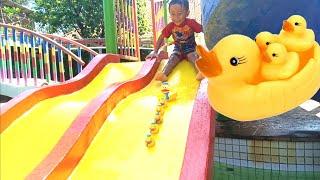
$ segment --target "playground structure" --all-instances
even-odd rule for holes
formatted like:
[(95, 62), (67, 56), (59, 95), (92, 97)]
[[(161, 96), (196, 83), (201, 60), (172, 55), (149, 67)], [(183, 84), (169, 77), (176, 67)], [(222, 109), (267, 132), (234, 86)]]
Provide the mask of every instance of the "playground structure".
[[(108, 31), (111, 29), (115, 30), (107, 34), (104, 45), (101, 40), (91, 41), (72, 40), (62, 37), (56, 35), (42, 34), (23, 28), (16, 26), (0, 23), (0, 66), (1, 82), (5, 88), (9, 84), (15, 84), (19, 87), (22, 87), (18, 93), (13, 94), (7, 93), (13, 88), (7, 88), (9, 90), (3, 90), (2, 94), (13, 97), (24, 90), (29, 88), (41, 86), (43, 84), (48, 84), (60, 82), (71, 79), (76, 75), (81, 72), (82, 68), (97, 54), (102, 52), (101, 48), (92, 50), (79, 42), (90, 45), (90, 42), (99, 46), (105, 45), (108, 53), (114, 53), (119, 55), (121, 59), (132, 61), (140, 61), (140, 53), (136, 12), (136, 1), (128, 1), (118, 0), (110, 2), (112, 5), (105, 3), (105, 10), (111, 14), (112, 18), (108, 17), (105, 23)], [(153, 1), (151, 4), (153, 11), (153, 27), (154, 37), (158, 36), (160, 31), (166, 23), (165, 8), (166, 6), (164, 1)]]
[[(110, 63), (119, 61), (119, 57), (112, 55), (97, 55), (76, 78), (60, 85), (52, 85), (29, 91), (8, 102), (1, 110), (1, 154), (2, 170), (1, 179), (22, 178), (28, 176), (29, 179), (42, 178), (93, 177), (110, 177), (127, 179), (126, 175), (139, 178), (145, 177), (150, 178), (155, 176), (161, 179), (186, 179), (190, 177), (197, 179), (205, 179), (210, 176), (212, 158), (213, 125), (209, 125), (212, 119), (213, 113), (207, 101), (205, 90), (207, 85), (205, 81), (200, 84), (194, 78), (195, 73), (191, 65), (185, 62), (180, 65), (173, 74), (169, 84), (178, 91), (179, 99), (169, 105), (163, 118), (163, 122), (160, 133), (156, 135), (157, 143), (151, 150), (145, 146), (144, 141), (150, 121), (154, 116), (156, 101), (160, 91), (158, 82), (152, 80), (160, 64), (158, 60), (130, 63)], [(98, 153), (107, 157), (98, 157), (105, 160), (105, 165), (111, 163), (108, 169), (101, 169), (101, 174), (96, 173), (98, 169), (93, 168), (91, 173), (83, 175), (82, 167), (89, 163), (94, 163), (93, 167), (100, 166), (94, 156), (88, 155), (89, 161), (81, 159), (86, 157), (90, 147), (96, 147), (105, 152), (104, 148), (111, 148), (109, 153)], [(91, 143), (99, 136), (108, 144), (104, 145), (98, 142), (96, 146)], [(141, 162), (145, 162), (142, 169), (136, 169)], [(106, 140), (107, 136), (103, 133), (110, 133), (111, 140)], [(12, 164), (17, 157), (21, 163)], [(126, 173), (122, 173), (126, 169), (133, 169)], [(115, 125), (114, 130), (108, 128)], [(46, 143), (40, 143), (45, 138)], [(141, 88), (145, 89), (136, 94)], [(129, 158), (124, 162), (123, 157)], [(185, 86), (188, 81), (189, 88)], [(189, 79), (194, 79), (192, 84)]]
[[(105, 177), (125, 179), (132, 177), (139, 179), (149, 178), (170, 179), (187, 179), (191, 177), (198, 179), (208, 179), (212, 176), (211, 171), (213, 155), (212, 147), (214, 130), (214, 123), (210, 123), (214, 114), (208, 103), (205, 92), (206, 86), (205, 81), (200, 84), (194, 79), (195, 73), (193, 67), (187, 62), (182, 63), (173, 73), (172, 78), (169, 82), (170, 87), (178, 91), (179, 99), (169, 104), (163, 118), (160, 132), (154, 136), (156, 143), (154, 147), (148, 148), (144, 143), (150, 122), (153, 118), (157, 100), (161, 93), (159, 83), (153, 80), (156, 71), (163, 66), (165, 62), (158, 59), (140, 62), (135, 35), (135, 29), (131, 25), (135, 16), (125, 16), (123, 12), (133, 13), (135, 1), (115, 1), (115, 9), (123, 13), (117, 13), (116, 19), (121, 19), (126, 21), (117, 28), (117, 55), (108, 54), (100, 55), (76, 42), (59, 36), (40, 34), (21, 28), (4, 24), (0, 24), (3, 31), (1, 46), (1, 64), (2, 82), (18, 83), (22, 86), (38, 86), (19, 95), (1, 107), (1, 179), (28, 178), (26, 179), (45, 178), (91, 177), (101, 178)], [(80, 170), (88, 163), (94, 163), (93, 167), (97, 167), (95, 157), (89, 154), (91, 146), (97, 148), (110, 153), (102, 153), (100, 159), (105, 159), (104, 166), (109, 168), (94, 168), (89, 171)], [(92, 144), (96, 137), (106, 138), (105, 133), (111, 133), (111, 140), (106, 140), (107, 144)], [(113, 124), (121, 128), (117, 132), (107, 128)], [(106, 40), (107, 52), (112, 50), (110, 43), (114, 40)], [(124, 63), (119, 63), (121, 58), (136, 62)], [(83, 60), (85, 53), (91, 55), (89, 60)], [(136, 169), (141, 162), (145, 162), (140, 169)], [(123, 163), (123, 156), (128, 157), (127, 161)], [(50, 85), (41, 86), (43, 81)], [(184, 86), (188, 81), (189, 89)], [(90, 160), (81, 160), (87, 156)], [(77, 71), (72, 71), (76, 65)], [(19, 165), (14, 163), (19, 159)], [(95, 170), (101, 171), (98, 175)], [(85, 176), (82, 172), (88, 172)], [(189, 79), (193, 79), (192, 84)]]

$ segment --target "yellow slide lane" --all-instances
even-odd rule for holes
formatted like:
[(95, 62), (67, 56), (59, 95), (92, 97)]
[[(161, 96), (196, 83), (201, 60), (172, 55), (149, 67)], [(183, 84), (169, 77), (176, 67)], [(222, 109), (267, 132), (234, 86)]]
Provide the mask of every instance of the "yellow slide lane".
[(155, 139), (155, 146), (149, 150), (145, 145), (145, 140), (151, 120), (155, 117), (156, 107), (158, 101), (157, 96), (161, 95), (161, 87), (159, 82), (153, 80), (148, 86), (140, 91), (129, 96), (118, 104), (109, 116), (99, 132), (88, 149), (85, 155), (71, 175), (69, 179), (103, 179), (122, 180), (135, 179), (139, 180), (150, 179), (154, 180), (159, 179), (163, 180), (178, 179), (182, 165), (189, 124), (193, 107), (194, 100), (198, 89), (199, 83), (195, 78), (195, 70), (189, 62), (183, 61), (176, 67), (169, 80), (169, 85), (173, 91), (177, 91), (177, 100), (170, 102), (165, 110), (164, 119), (158, 134)]
[(0, 135), (1, 146), (1, 180), (24, 179), (45, 157), (51, 150), (82, 109), (94, 98), (102, 92), (106, 88), (113, 83), (127, 80), (134, 77), (138, 72), (142, 66), (142, 63), (112, 63), (114, 64), (109, 64), (99, 73), (95, 79), (82, 89), (71, 94), (59, 96), (42, 101), (38, 103), (20, 117), (13, 123)]

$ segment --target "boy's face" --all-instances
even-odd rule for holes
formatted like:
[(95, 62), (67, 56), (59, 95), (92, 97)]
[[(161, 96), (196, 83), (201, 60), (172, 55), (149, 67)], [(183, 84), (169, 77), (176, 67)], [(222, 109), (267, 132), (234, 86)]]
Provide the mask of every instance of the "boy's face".
[(189, 14), (189, 11), (184, 7), (180, 4), (174, 4), (169, 7), (169, 11), (170, 17), (173, 23), (176, 23), (174, 24), (179, 25), (184, 22), (184, 21)]

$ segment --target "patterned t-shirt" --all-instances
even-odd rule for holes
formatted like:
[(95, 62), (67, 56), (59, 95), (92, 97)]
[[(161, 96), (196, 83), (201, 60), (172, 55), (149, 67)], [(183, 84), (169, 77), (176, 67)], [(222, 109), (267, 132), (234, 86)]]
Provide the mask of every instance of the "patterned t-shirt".
[(172, 22), (167, 25), (162, 31), (162, 35), (166, 38), (170, 37), (172, 35), (175, 42), (175, 44), (190, 43), (195, 43), (195, 39), (194, 32), (198, 33), (202, 32), (202, 26), (193, 19), (186, 18), (186, 20), (182, 23), (180, 25), (176, 25)]

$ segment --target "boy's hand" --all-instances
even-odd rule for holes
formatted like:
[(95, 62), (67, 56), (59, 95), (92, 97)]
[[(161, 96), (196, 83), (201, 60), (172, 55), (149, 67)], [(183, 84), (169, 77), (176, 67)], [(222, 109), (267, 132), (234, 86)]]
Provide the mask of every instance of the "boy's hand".
[(148, 56), (147, 54), (146, 59), (158, 58), (156, 57), (158, 57), (158, 53), (154, 51), (152, 51)]

